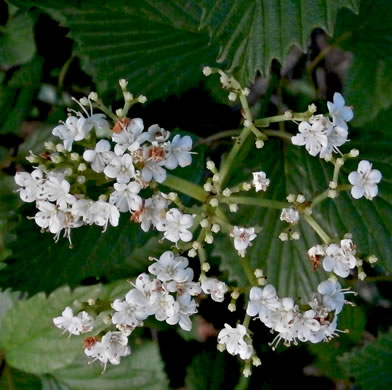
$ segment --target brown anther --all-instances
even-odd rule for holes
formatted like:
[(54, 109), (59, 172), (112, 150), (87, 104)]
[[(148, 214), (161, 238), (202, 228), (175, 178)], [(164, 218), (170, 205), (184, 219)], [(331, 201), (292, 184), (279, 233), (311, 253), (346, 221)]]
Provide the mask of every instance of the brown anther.
[(149, 160), (156, 161), (162, 161), (165, 157), (165, 150), (162, 148), (158, 146), (152, 146), (148, 154)]
[(308, 256), (312, 265), (313, 269), (313, 270), (317, 270), (320, 267), (322, 258), (323, 258), (323, 255), (317, 255), (309, 256), (309, 253)]
[(131, 214), (131, 216), (130, 220), (133, 222), (140, 223), (141, 219), (141, 215), (143, 214), (144, 209), (144, 205), (142, 205), (142, 206), (139, 210), (135, 211)]
[(90, 336), (92, 337), (88, 337), (83, 340), (83, 345), (84, 349), (91, 349), (95, 344), (98, 341), (96, 337), (94, 336)]
[(125, 117), (116, 122), (113, 128), (112, 129), (113, 132), (117, 134), (121, 133), (128, 125), (131, 121), (131, 119)]
[(50, 153), (48, 151), (44, 151), (46, 152), (41, 152), (43, 153), (39, 154), (39, 157), (45, 160), (49, 160), (50, 158)]

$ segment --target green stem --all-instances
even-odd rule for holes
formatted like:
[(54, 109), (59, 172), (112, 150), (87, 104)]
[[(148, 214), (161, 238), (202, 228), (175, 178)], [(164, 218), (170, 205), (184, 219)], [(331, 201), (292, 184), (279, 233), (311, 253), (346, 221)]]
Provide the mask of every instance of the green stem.
[(263, 133), (268, 136), (273, 136), (288, 140), (289, 141), (291, 142), (291, 137), (292, 139), (293, 135), (289, 133), (284, 131), (270, 130), (264, 130)]
[(308, 120), (311, 115), (312, 117), (313, 113), (309, 111), (305, 111), (307, 112), (299, 113), (292, 113), (291, 116), (285, 114), (273, 116), (265, 118), (255, 120), (254, 122), (255, 126), (260, 127), (266, 127), (273, 123), (285, 121), (301, 121)]
[(58, 84), (57, 88), (59, 92), (60, 91), (63, 89), (64, 80), (67, 73), (72, 62), (76, 57), (73, 54), (64, 64), (62, 68), (61, 69), (58, 80)]
[(243, 324), (246, 328), (247, 330), (249, 327), (251, 317), (247, 314), (246, 314), (244, 319)]
[(240, 262), (245, 272), (249, 282), (252, 285), (257, 285), (257, 281), (254, 275), (254, 272), (248, 261), (247, 257), (245, 257), (240, 259)]
[[(329, 189), (326, 190), (317, 196), (312, 200), (312, 208), (319, 204), (320, 203), (324, 200), (328, 198)], [(347, 184), (343, 185), (340, 185), (334, 190), (338, 192), (347, 191), (351, 189), (351, 185)]]
[(197, 200), (201, 202), (205, 202), (207, 198), (207, 194), (203, 188), (191, 182), (173, 175), (168, 174), (166, 180), (162, 184), (176, 191), (178, 191)]
[(240, 204), (257, 206), (277, 209), (281, 209), (283, 208), (290, 207), (290, 203), (284, 202), (269, 199), (261, 198), (251, 197), (231, 196), (233, 197), (221, 198), (219, 202), (228, 203), (228, 204), (233, 203)]
[(220, 189), (225, 187), (228, 180), (228, 176), (232, 166), (238, 154), (249, 135), (251, 131), (251, 129), (247, 127), (244, 127), (241, 133), (237, 139), (234, 145), (230, 151), (227, 157), (224, 161), (220, 169), (219, 175), (220, 179)]
[(331, 238), (329, 236), (318, 223), (312, 216), (306, 214), (302, 214), (303, 219), (306, 221), (319, 236), (323, 241), (325, 244), (329, 244), (331, 242)]
[(208, 137), (203, 139), (201, 139), (196, 143), (195, 147), (199, 146), (199, 145), (212, 143), (214, 141), (219, 140), (223, 138), (234, 137), (232, 136), (237, 136), (240, 134), (240, 130), (228, 130), (220, 132), (219, 132)]

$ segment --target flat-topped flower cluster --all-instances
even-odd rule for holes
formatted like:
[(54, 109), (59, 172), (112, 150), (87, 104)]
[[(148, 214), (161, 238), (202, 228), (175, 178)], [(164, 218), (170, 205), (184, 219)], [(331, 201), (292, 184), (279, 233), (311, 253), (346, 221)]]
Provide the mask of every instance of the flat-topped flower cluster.
[[(131, 212), (134, 222), (140, 222), (143, 230), (147, 231), (151, 225), (164, 232), (164, 237), (176, 243), (180, 239), (188, 242), (192, 236), (187, 229), (193, 225), (193, 218), (189, 215), (184, 215), (177, 209), (168, 210), (169, 199), (159, 192), (151, 197), (143, 199), (141, 191), (149, 187), (152, 181), (162, 183), (167, 177), (166, 169), (172, 170), (176, 168), (190, 165), (192, 161), (191, 153), (192, 145), (192, 137), (177, 135), (169, 142), (170, 132), (154, 124), (145, 131), (142, 118), (121, 118), (114, 124), (113, 131), (109, 132), (110, 126), (104, 114), (93, 114), (91, 99), (84, 98), (79, 103), (84, 113), (73, 111), (66, 121), (53, 129), (53, 134), (62, 140), (63, 144), (46, 143), (47, 153), (40, 156), (30, 156), (30, 160), (40, 165), (32, 172), (16, 172), (15, 182), (21, 187), (19, 191), (21, 199), (26, 202), (36, 202), (38, 211), (34, 219), (41, 228), (55, 234), (56, 241), (62, 232), (70, 239), (71, 229), (86, 225), (95, 225), (102, 226), (104, 232), (108, 225), (118, 226), (120, 213)], [(90, 181), (101, 182), (101, 194), (94, 199), (89, 196), (87, 185)], [(106, 139), (96, 140), (98, 134), (109, 134), (111, 142)], [(89, 114), (82, 103), (87, 104), (92, 108)], [(82, 149), (83, 153), (71, 152), (76, 143), (76, 150)]]
[[(124, 109), (117, 110), (115, 115), (103, 104), (94, 92), (79, 101), (82, 112), (71, 110), (68, 119), (52, 130), (62, 143), (46, 143), (46, 152), (38, 156), (31, 155), (28, 160), (37, 165), (31, 173), (18, 172), (15, 177), (21, 199), (26, 202), (35, 202), (38, 210), (33, 218), (39, 227), (54, 234), (56, 241), (62, 232), (71, 242), (71, 230), (84, 225), (113, 226), (119, 225), (120, 213), (130, 213), (131, 221), (138, 223), (144, 232), (154, 228), (175, 246), (153, 259), (147, 273), (140, 274), (125, 295), (107, 303), (104, 310), (92, 300), (75, 315), (71, 307), (66, 307), (61, 316), (53, 319), (54, 325), (73, 335), (90, 334), (84, 341), (84, 352), (90, 359), (100, 361), (105, 367), (109, 363), (116, 365), (131, 352), (128, 337), (150, 317), (190, 331), (192, 327), (191, 317), (197, 312), (197, 297), (206, 293), (216, 302), (224, 302), (226, 293), (231, 289), (230, 311), (235, 311), (238, 297), (245, 292), (247, 302), (245, 320), (234, 327), (228, 324), (218, 334), (218, 348), (245, 360), (244, 375), (250, 375), (250, 365), (260, 365), (252, 343), (252, 333), (249, 329), (250, 318), (258, 319), (276, 335), (270, 345), (275, 349), (281, 341), (287, 346), (301, 342), (316, 343), (329, 340), (340, 332), (337, 328), (337, 317), (346, 302), (345, 296), (352, 292), (341, 287), (335, 275), (346, 279), (356, 267), (360, 280), (366, 276), (362, 268), (362, 261), (350, 234), (345, 235), (343, 239), (331, 238), (312, 216), (313, 207), (328, 197), (334, 199), (342, 191), (350, 191), (354, 200), (364, 197), (371, 201), (377, 194), (382, 175), (366, 160), (360, 161), (357, 170), (348, 175), (348, 184), (338, 185), (339, 172), (347, 159), (357, 157), (360, 153), (354, 149), (343, 155), (339, 148), (348, 141), (348, 123), (353, 117), (353, 112), (339, 93), (335, 93), (333, 102), (328, 102), (329, 115), (315, 114), (316, 108), (312, 104), (306, 113), (285, 113), (268, 119), (294, 120), (300, 133), (289, 138), (292, 144), (305, 147), (311, 156), (317, 156), (334, 165), (334, 173), (324, 192), (308, 200), (304, 194), (288, 194), (286, 202), (268, 199), (263, 195), (249, 198), (234, 195), (242, 191), (268, 192), (271, 183), (267, 172), (252, 172), (252, 179), (225, 189), (226, 162), (236, 160), (228, 155), (219, 171), (211, 160), (205, 165), (211, 174), (202, 188), (188, 182), (198, 194), (194, 197), (202, 204), (186, 208), (175, 193), (162, 193), (158, 186), (167, 179), (167, 171), (192, 164), (192, 137), (177, 134), (170, 140), (170, 132), (154, 124), (145, 130), (142, 118), (127, 118), (127, 111), (133, 103), (145, 101), (144, 97), (134, 98), (127, 90), (125, 80), (119, 80), (125, 99)], [(304, 221), (324, 242), (316, 244), (306, 252), (315, 270), (321, 266), (329, 274), (328, 279), (320, 283), (308, 302), (296, 303), (292, 297), (279, 297), (275, 287), (267, 282), (261, 269), (252, 270), (247, 261), (247, 252), (262, 231), (256, 226), (239, 226), (231, 224), (221, 205), (226, 205), (232, 214), (237, 212), (240, 204), (257, 205), (279, 209), (279, 219), (288, 224), (278, 237), (283, 241), (300, 239), (300, 233), (296, 228)], [(210, 269), (205, 246), (214, 242), (214, 235), (223, 233), (230, 237), (249, 280), (249, 286), (228, 286), (217, 278), (205, 276)], [(239, 98), (242, 104), (243, 132), (256, 135), (256, 148), (263, 147), (266, 136), (256, 128), (258, 121), (253, 121), (246, 99), (249, 89), (243, 89), (235, 79), (220, 70), (205, 68), (204, 74), (219, 73), (222, 86), (229, 91), (229, 100), (234, 101)], [(198, 278), (188, 258), (182, 255), (187, 252), (190, 258), (200, 257), (200, 274)], [(97, 318), (103, 311), (106, 315), (105, 329), (96, 326)], [(107, 114), (93, 114), (93, 105)], [(181, 178), (175, 189), (188, 184)], [(369, 264), (378, 260), (375, 256), (369, 256)], [(187, 188), (182, 191), (189, 196), (193, 191)], [(275, 135), (280, 132), (269, 130)]]

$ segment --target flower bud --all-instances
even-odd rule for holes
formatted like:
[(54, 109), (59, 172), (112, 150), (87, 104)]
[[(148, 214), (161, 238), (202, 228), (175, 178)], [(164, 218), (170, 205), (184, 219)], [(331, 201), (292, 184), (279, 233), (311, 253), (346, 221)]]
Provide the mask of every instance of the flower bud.
[(212, 198), (209, 202), (209, 203), (212, 207), (216, 207), (220, 204), (219, 203), (217, 198)]
[(210, 264), (208, 262), (204, 262), (202, 265), (202, 271), (207, 272), (210, 270)]
[(238, 210), (238, 205), (234, 203), (233, 203), (229, 205), (229, 210), (234, 213), (236, 213)]
[(234, 92), (230, 92), (228, 96), (228, 98), (229, 100), (234, 102), (237, 98), (237, 96)]
[(208, 76), (212, 74), (212, 70), (209, 66), (205, 66), (202, 71), (205, 76)]
[(282, 241), (287, 241), (288, 239), (289, 238), (287, 233), (283, 232), (279, 234), (279, 239)]
[(196, 257), (197, 253), (193, 248), (188, 251), (188, 256), (192, 258), (195, 257)]
[(203, 228), (207, 228), (209, 225), (209, 223), (207, 219), (202, 219), (200, 222), (200, 226)]
[(124, 79), (120, 79), (119, 82), (120, 87), (123, 89), (125, 89), (127, 87), (128, 83), (128, 81)]
[(231, 194), (231, 190), (229, 188), (225, 188), (222, 193), (224, 195), (222, 196), (229, 197)]
[(80, 184), (84, 184), (86, 180), (85, 176), (78, 176), (77, 178), (77, 182)]
[(303, 194), (299, 194), (296, 199), (297, 202), (299, 203), (303, 203), (305, 202), (305, 198)]
[(259, 278), (264, 276), (263, 271), (260, 269), (255, 269), (254, 274), (257, 278)]
[(90, 92), (89, 96), (88, 94), (88, 99), (89, 99), (96, 102), (97, 100), (98, 102), (98, 94), (95, 92)]
[(147, 102), (147, 97), (143, 95), (141, 95), (138, 97), (138, 101), (143, 104)]
[(263, 148), (264, 144), (264, 141), (260, 139), (257, 139), (255, 144), (257, 149), (259, 149)]
[(221, 228), (220, 229), (220, 225), (216, 224), (214, 224), (211, 226), (211, 230), (213, 233), (217, 233), (219, 232)]

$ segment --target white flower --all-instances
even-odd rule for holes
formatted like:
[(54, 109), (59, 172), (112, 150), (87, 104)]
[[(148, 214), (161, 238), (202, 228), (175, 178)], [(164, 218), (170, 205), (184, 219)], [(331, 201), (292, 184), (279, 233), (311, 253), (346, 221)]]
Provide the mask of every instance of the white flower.
[(119, 133), (114, 132), (112, 137), (112, 141), (116, 143), (114, 151), (117, 156), (122, 156), (126, 150), (133, 152), (137, 150), (143, 142), (145, 142), (148, 138), (148, 134), (143, 132), (144, 127), (143, 122), (141, 118), (134, 118), (128, 123), (126, 127), (122, 129)]
[(152, 143), (162, 143), (168, 140), (169, 136), (170, 136), (170, 132), (162, 128), (156, 124), (154, 124), (148, 128), (148, 141)]
[(193, 296), (198, 296), (201, 292), (201, 287), (199, 282), (193, 282), (194, 273), (191, 268), (185, 268), (185, 280), (178, 282), (174, 280), (165, 283), (166, 289), (170, 292), (177, 292), (177, 295), (180, 296), (186, 294)]
[(136, 289), (131, 289), (126, 295), (124, 300), (117, 299), (112, 303), (112, 307), (116, 312), (113, 314), (112, 319), (113, 324), (129, 325), (133, 328), (139, 325), (139, 321), (142, 321), (148, 317), (149, 313), (147, 309), (149, 304), (148, 300), (140, 290)]
[(255, 188), (256, 192), (262, 191), (266, 191), (270, 183), (270, 180), (266, 177), (266, 173), (262, 171), (258, 172), (254, 172), (252, 173), (253, 177), (253, 184)]
[(297, 320), (295, 324), (296, 337), (301, 341), (304, 342), (312, 339), (315, 332), (318, 332), (320, 329), (320, 324), (315, 318), (317, 313), (313, 310), (309, 310), (305, 312), (297, 315)]
[(84, 139), (92, 128), (92, 123), (86, 122), (86, 120), (82, 115), (81, 117), (69, 116), (65, 122), (61, 122), (61, 125), (57, 126), (53, 129), (52, 134), (58, 137), (63, 140), (64, 146), (67, 151), (71, 151), (73, 141), (79, 141)]
[(15, 175), (15, 183), (23, 188), (18, 189), (17, 192), (19, 192), (20, 198), (25, 202), (33, 202), (38, 199), (42, 199), (42, 186), (44, 181), (43, 178), (43, 173), (39, 168), (34, 170), (31, 174), (26, 172), (17, 172)]
[(253, 352), (253, 348), (248, 344), (244, 341), (244, 337), (248, 334), (245, 326), (237, 324), (236, 328), (232, 328), (231, 326), (226, 323), (225, 325), (225, 329), (222, 329), (218, 335), (218, 343), (225, 345), (228, 352), (232, 355), (239, 355), (241, 359), (246, 360), (250, 358)]
[(141, 173), (141, 177), (144, 182), (149, 182), (153, 179), (159, 183), (161, 183), (166, 180), (167, 175), (166, 170), (162, 167), (165, 163), (165, 149), (157, 145), (153, 145), (148, 147), (143, 147), (143, 167)]
[(320, 156), (321, 158), (325, 158), (331, 155), (333, 151), (340, 153), (338, 147), (341, 146), (347, 141), (348, 133), (347, 129), (338, 126), (334, 126), (334, 127), (330, 129), (329, 133), (327, 134), (328, 142), (327, 146), (323, 148), (320, 152)]
[(350, 121), (353, 117), (353, 111), (351, 107), (345, 106), (345, 101), (340, 93), (334, 93), (333, 99), (333, 103), (327, 102), (328, 109), (331, 115), (333, 120), (333, 124), (347, 130), (348, 127), (346, 122)]
[(121, 332), (117, 331), (113, 332), (109, 331), (103, 336), (101, 341), (96, 342), (90, 347), (85, 349), (84, 351), (87, 356), (93, 358), (93, 361), (99, 360), (103, 363), (105, 368), (108, 362), (112, 364), (116, 365), (120, 364), (121, 357), (129, 355), (131, 353), (130, 348), (128, 345), (128, 338)]
[(350, 289), (342, 289), (340, 284), (336, 281), (331, 280), (327, 280), (320, 283), (317, 288), (318, 292), (322, 295), (322, 304), (330, 311), (335, 311), (335, 315), (336, 314), (340, 313), (345, 303), (350, 303), (344, 299), (345, 294), (355, 293), (348, 290)]
[(92, 124), (98, 137), (104, 137), (110, 134), (110, 129), (109, 122), (105, 119), (106, 117), (104, 114), (100, 113), (96, 114), (92, 114), (92, 110), (90, 115), (86, 114), (89, 116), (86, 119), (87, 123)]
[(37, 204), (38, 211), (34, 218), (37, 225), (44, 229), (49, 229), (50, 232), (54, 234), (58, 234), (63, 228), (65, 224), (65, 213), (57, 208), (54, 204), (44, 201), (38, 201)]
[(333, 271), (335, 274), (344, 278), (348, 276), (351, 268), (352, 269), (355, 267), (357, 263), (355, 256), (355, 247), (351, 239), (345, 239), (341, 241), (340, 246), (336, 244), (330, 244), (326, 249), (326, 255), (323, 260), (323, 267), (325, 271), (329, 272)]
[(127, 184), (114, 183), (114, 187), (115, 191), (110, 194), (109, 203), (116, 206), (120, 212), (127, 212), (131, 210), (138, 210), (142, 207), (143, 203), (142, 198), (137, 194), (140, 192), (141, 188), (140, 184), (136, 182), (131, 182)]
[(190, 331), (192, 327), (192, 323), (189, 317), (193, 314), (197, 313), (197, 306), (195, 300), (191, 298), (191, 296), (187, 294), (184, 294), (176, 298), (179, 306), (178, 311), (175, 312), (173, 316), (167, 318), (166, 322), (171, 325), (179, 324), (182, 329), (186, 331)]
[(189, 136), (185, 136), (181, 137), (180, 135), (176, 135), (173, 139), (171, 143), (167, 147), (167, 151), (165, 159), (165, 167), (169, 169), (175, 169), (178, 165), (181, 167), (185, 167), (191, 165), (192, 161), (192, 157), (190, 151), (192, 148), (192, 138)]
[(175, 256), (173, 252), (167, 251), (160, 256), (159, 260), (155, 258), (156, 262), (154, 264), (150, 265), (148, 269), (151, 274), (155, 275), (160, 280), (164, 282), (168, 281), (173, 280), (177, 282), (185, 282), (188, 278), (187, 268), (189, 263), (187, 258), (180, 256)]
[(111, 149), (110, 143), (106, 140), (100, 140), (96, 145), (94, 150), (86, 150), (83, 154), (83, 159), (88, 162), (90, 162), (92, 170), (96, 172), (103, 172), (105, 167), (114, 156), (114, 152), (110, 152), (110, 147)]
[(287, 208), (283, 208), (280, 216), (280, 220), (285, 221), (291, 224), (297, 224), (299, 220), (299, 213), (295, 208), (291, 207)]
[(120, 214), (117, 208), (109, 203), (101, 201), (98, 201), (93, 203), (89, 209), (89, 217), (91, 222), (99, 226), (103, 226), (105, 232), (109, 223), (113, 226), (118, 226), (119, 218)]
[(157, 230), (164, 232), (164, 237), (170, 241), (176, 243), (180, 240), (187, 242), (191, 241), (192, 237), (192, 233), (188, 229), (192, 227), (194, 221), (192, 216), (188, 214), (182, 214), (177, 208), (173, 208), (166, 212), (165, 220), (159, 222), (156, 226)]
[(73, 195), (69, 194), (70, 188), (70, 183), (63, 178), (65, 177), (61, 174), (49, 174), (47, 179), (43, 185), (43, 189), (42, 193), (49, 201), (54, 202), (58, 205), (60, 210), (65, 210), (70, 205), (74, 203), (76, 199)]
[(348, 177), (349, 182), (353, 185), (351, 190), (351, 194), (353, 198), (358, 199), (364, 196), (371, 201), (378, 193), (378, 189), (377, 185), (381, 180), (382, 176), (381, 172), (375, 169), (372, 169), (372, 164), (365, 160), (363, 160), (359, 163), (357, 171), (351, 172)]
[(215, 301), (217, 302), (221, 302), (224, 300), (224, 296), (228, 289), (227, 285), (223, 282), (215, 278), (205, 278), (207, 279), (202, 279), (201, 283), (201, 287), (202, 291), (206, 294), (211, 294), (211, 298)]
[(125, 154), (120, 157), (114, 157), (108, 164), (104, 169), (104, 172), (107, 177), (117, 179), (117, 182), (121, 184), (128, 183), (135, 175), (135, 169), (133, 163), (132, 156), (128, 154)]
[(142, 230), (146, 232), (150, 229), (151, 225), (155, 226), (162, 221), (164, 221), (169, 203), (169, 201), (160, 194), (162, 193), (158, 193), (151, 198), (146, 199), (141, 213), (139, 218), (141, 225)]
[(292, 143), (295, 145), (301, 146), (305, 145), (306, 150), (308, 151), (310, 155), (315, 156), (323, 149), (327, 147), (328, 143), (327, 133), (331, 131), (332, 124), (329, 119), (321, 115), (322, 116), (314, 116), (309, 119), (309, 122), (301, 122), (299, 125), (299, 134), (291, 138)]
[(264, 288), (252, 287), (250, 291), (250, 300), (248, 304), (247, 310), (247, 314), (251, 316), (259, 315), (261, 321), (265, 323), (267, 327), (272, 324), (270, 324), (270, 319), (272, 312), (276, 312), (281, 307), (280, 301), (277, 295), (275, 287), (271, 285), (266, 285)]
[(230, 236), (234, 238), (234, 246), (237, 251), (245, 251), (248, 247), (252, 245), (251, 242), (255, 239), (257, 235), (253, 232), (256, 230), (252, 227), (253, 228), (246, 228), (235, 226), (234, 226), (233, 230), (230, 234)]
[(324, 246), (320, 245), (315, 245), (309, 249), (307, 253), (310, 260), (314, 269), (316, 269), (320, 266), (322, 258), (325, 256), (325, 250)]
[(53, 321), (54, 325), (59, 328), (69, 332), (71, 336), (72, 335), (79, 335), (82, 333), (90, 332), (93, 328), (93, 319), (87, 312), (83, 311), (76, 316), (73, 315), (73, 311), (70, 307), (66, 307), (61, 316), (54, 318)]
[(160, 290), (152, 292), (150, 298), (150, 302), (152, 314), (154, 314), (156, 319), (159, 321), (165, 321), (170, 318), (173, 318), (178, 312), (180, 307), (179, 303), (175, 301), (173, 296), (169, 294), (162, 288)]

